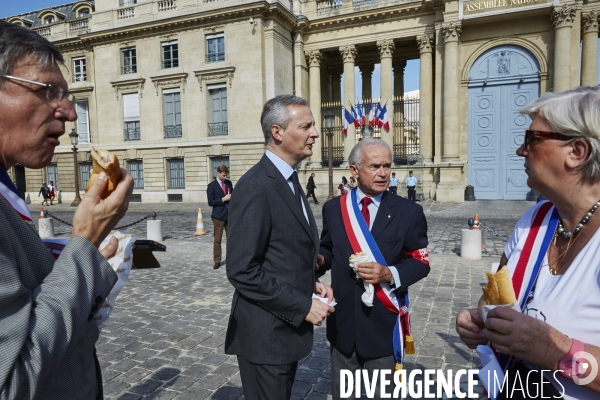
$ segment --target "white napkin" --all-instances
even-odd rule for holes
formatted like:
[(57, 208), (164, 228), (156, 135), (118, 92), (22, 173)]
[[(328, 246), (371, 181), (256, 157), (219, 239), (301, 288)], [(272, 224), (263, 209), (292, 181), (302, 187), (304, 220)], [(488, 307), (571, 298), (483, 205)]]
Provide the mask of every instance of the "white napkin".
[(117, 238), (119, 243), (118, 248), (114, 256), (107, 260), (117, 275), (118, 279), (95, 317), (99, 331), (106, 325), (109, 315), (116, 304), (117, 295), (127, 282), (129, 277), (133, 262), (133, 256), (132, 245), (138, 238), (129, 234), (124, 234), (118, 231), (112, 231), (101, 244), (99, 248), (102, 248), (107, 245), (112, 236)]
[[(374, 294), (374, 285), (363, 282), (365, 288), (365, 292), (361, 296), (362, 301), (366, 306), (371, 307), (373, 306)], [(349, 264), (356, 274), (357, 264), (364, 262), (374, 261), (366, 254), (362, 256), (354, 257), (353, 259), (349, 260)], [(363, 279), (361, 278), (357, 273), (357, 278)]]
[(332, 300), (332, 301), (328, 303), (328, 299), (325, 297), (321, 297), (313, 293), (312, 298), (314, 298), (318, 299), (322, 302), (332, 307), (333, 307), (338, 304), (336, 302)]
[[(479, 344), (476, 349), (483, 367), (479, 371), (478, 375), (482, 383), (486, 389), (490, 398), (494, 400), (496, 399), (504, 378), (504, 373), (498, 361), (491, 348)], [(495, 381), (500, 382), (496, 385)]]

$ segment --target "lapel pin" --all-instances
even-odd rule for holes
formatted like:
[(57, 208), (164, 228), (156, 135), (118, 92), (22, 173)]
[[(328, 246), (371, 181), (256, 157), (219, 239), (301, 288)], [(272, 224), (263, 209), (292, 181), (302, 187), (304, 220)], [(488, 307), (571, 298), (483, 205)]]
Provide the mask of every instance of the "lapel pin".
[(391, 215), (388, 215), (388, 218), (391, 218)]

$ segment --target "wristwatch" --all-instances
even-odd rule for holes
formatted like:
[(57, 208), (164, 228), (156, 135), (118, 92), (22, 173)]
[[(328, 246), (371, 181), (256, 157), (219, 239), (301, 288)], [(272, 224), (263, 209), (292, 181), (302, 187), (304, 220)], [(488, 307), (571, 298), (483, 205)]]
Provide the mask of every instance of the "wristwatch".
[(560, 360), (559, 365), (559, 373), (564, 377), (571, 380), (575, 377), (579, 377), (583, 375), (586, 371), (582, 364), (587, 361), (583, 358), (579, 358), (575, 359), (575, 354), (584, 351), (584, 343), (576, 339), (572, 339), (572, 344), (570, 349), (568, 353)]

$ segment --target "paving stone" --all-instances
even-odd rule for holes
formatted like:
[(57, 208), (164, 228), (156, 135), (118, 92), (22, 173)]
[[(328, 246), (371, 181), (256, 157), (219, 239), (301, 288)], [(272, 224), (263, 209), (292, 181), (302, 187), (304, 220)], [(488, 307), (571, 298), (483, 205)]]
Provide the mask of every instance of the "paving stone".
[(146, 395), (152, 393), (158, 388), (162, 386), (162, 382), (157, 380), (151, 379), (145, 379), (139, 383), (129, 389), (130, 392)]

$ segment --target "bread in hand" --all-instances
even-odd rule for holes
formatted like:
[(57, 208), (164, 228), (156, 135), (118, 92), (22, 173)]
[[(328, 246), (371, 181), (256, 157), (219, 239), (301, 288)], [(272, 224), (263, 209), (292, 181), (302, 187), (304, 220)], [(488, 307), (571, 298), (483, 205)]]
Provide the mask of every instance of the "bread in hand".
[(488, 272), (486, 273), (488, 278), (488, 283), (483, 289), (484, 299), (488, 305), (514, 305), (517, 301), (508, 268), (501, 268), (496, 273)]
[(121, 171), (118, 159), (115, 155), (106, 150), (100, 149), (92, 149), (93, 172), (85, 189), (86, 194), (91, 187), (98, 176), (102, 172), (106, 173), (108, 180), (108, 184), (101, 195), (102, 200), (103, 199), (107, 198), (115, 189), (121, 178)]

